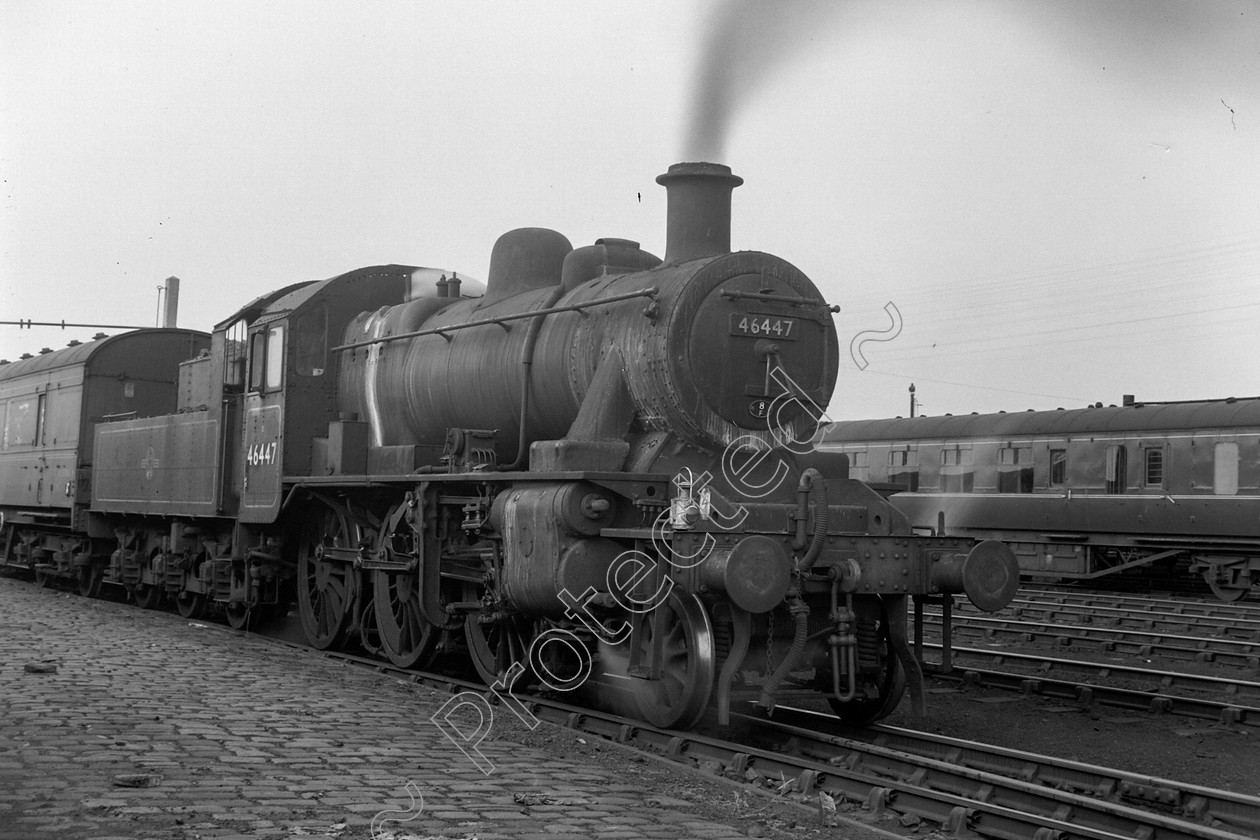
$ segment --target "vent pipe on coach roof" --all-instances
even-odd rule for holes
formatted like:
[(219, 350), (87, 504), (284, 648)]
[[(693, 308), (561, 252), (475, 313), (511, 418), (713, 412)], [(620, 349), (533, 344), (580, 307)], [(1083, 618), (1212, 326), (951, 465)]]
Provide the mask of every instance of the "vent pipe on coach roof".
[(730, 167), (719, 164), (698, 162), (673, 164), (665, 174), (657, 177), (656, 181), (667, 188), (667, 237), (665, 263), (674, 264), (690, 260), (730, 253), (731, 209), (731, 191), (743, 183), (743, 179), (732, 174)]

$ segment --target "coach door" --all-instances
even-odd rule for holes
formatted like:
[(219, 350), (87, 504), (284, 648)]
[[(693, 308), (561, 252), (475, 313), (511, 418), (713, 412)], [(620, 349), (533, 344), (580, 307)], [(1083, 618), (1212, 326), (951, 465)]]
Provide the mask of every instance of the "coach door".
[(283, 462), (283, 414), (286, 365), (286, 322), (278, 320), (256, 325), (249, 338), (248, 378), (243, 410), (243, 426), (241, 459), (242, 485), (240, 519), (245, 522), (272, 522), (278, 514), (281, 501)]

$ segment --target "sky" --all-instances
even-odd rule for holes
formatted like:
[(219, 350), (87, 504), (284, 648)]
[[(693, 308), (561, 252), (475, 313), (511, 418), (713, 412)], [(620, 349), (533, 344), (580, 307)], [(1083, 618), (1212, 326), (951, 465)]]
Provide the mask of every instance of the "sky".
[[(665, 191), (653, 180), (673, 163), (701, 158), (727, 164), (746, 181), (733, 195), (732, 248), (773, 252), (805, 271), (833, 305), (842, 353), (832, 419), (904, 416), (912, 382), (923, 414), (1118, 404), (1125, 393), (1150, 401), (1259, 395), (1260, 385), (1260, 2), (1117, 0), (906, 2), (552, 2), (156, 2), (0, 0), (0, 318), (153, 326), (163, 279), (181, 277), (180, 326), (207, 329), (268, 289), (379, 263), (415, 264), (485, 278), (494, 239), (516, 226), (554, 227), (579, 247), (605, 235), (633, 239), (657, 255), (664, 253)], [(0, 328), (0, 359), (88, 338), (98, 330)]]

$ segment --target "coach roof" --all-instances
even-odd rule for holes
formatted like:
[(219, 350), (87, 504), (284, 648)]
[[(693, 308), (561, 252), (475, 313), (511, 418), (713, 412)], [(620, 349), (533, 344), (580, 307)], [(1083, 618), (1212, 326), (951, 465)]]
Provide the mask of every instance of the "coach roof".
[(837, 422), (822, 436), (825, 443), (989, 437), (1012, 437), (1032, 435), (1071, 435), (1091, 433), (1171, 431), (1204, 428), (1260, 428), (1260, 398), (1230, 399), (1223, 400), (1161, 404), (1157, 403), (1065, 410), (848, 421)]
[(173, 328), (155, 328), (128, 331), (112, 336), (104, 336), (96, 339), (0, 366), (0, 381), (7, 381), (41, 372), (79, 365), (91, 365), (93, 358), (106, 348), (162, 334), (205, 335), (197, 331)]

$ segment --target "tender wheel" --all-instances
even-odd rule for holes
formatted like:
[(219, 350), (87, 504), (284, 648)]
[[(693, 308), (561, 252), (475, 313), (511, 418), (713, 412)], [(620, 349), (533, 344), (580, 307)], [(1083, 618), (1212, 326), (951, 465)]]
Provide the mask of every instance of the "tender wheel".
[(250, 609), (248, 605), (242, 602), (233, 602), (226, 604), (224, 610), (225, 616), (229, 624), (233, 629), (242, 630), (247, 629), (250, 617)]
[(239, 630), (247, 630), (257, 632), (266, 630), (280, 623), (288, 615), (288, 604), (257, 604), (251, 605), (241, 602), (233, 602), (225, 605), (225, 616), (230, 626)]
[(144, 609), (157, 609), (161, 605), (162, 599), (162, 591), (158, 586), (142, 584), (137, 586), (133, 593), (136, 605)]
[(196, 620), (204, 617), (207, 606), (207, 599), (203, 594), (195, 593), (184, 590), (178, 593), (175, 599), (176, 609), (183, 618)]
[[(470, 613), (465, 617), (465, 635), (473, 665), (481, 679), (489, 686), (494, 685), (511, 667), (513, 663), (520, 663), (527, 671), (515, 679), (509, 688), (523, 689), (532, 681), (528, 658), (529, 646), (533, 637), (533, 626), (531, 621), (521, 616), (500, 614), (496, 617), (491, 607), (480, 612)], [(477, 600), (479, 596), (479, 587), (469, 586), (465, 593), (465, 600)]]
[(841, 703), (833, 696), (828, 696), (828, 701), (837, 717), (847, 724), (858, 726), (867, 725), (890, 715), (902, 701), (906, 687), (906, 672), (897, 656), (888, 632), (888, 619), (886, 613), (881, 613), (879, 632), (879, 674), (873, 682), (878, 686), (878, 695)]
[(400, 667), (424, 667), (432, 661), (439, 635), (438, 629), (426, 620), (421, 610), (419, 575), (376, 571), (373, 576), (374, 592), (374, 610), (382, 648), (392, 663)]
[(103, 582), (104, 568), (102, 564), (93, 562), (79, 567), (76, 577), (77, 581), (77, 588), (80, 595), (93, 598), (99, 597)]
[[(716, 652), (711, 622), (703, 605), (696, 596), (673, 591), (665, 605), (658, 608), (666, 610), (664, 635), (662, 640), (663, 666), (661, 680), (632, 679), (633, 690), (643, 718), (654, 725), (664, 728), (691, 728), (704, 713), (714, 685)], [(652, 642), (653, 623), (656, 617), (649, 614), (641, 648), (645, 664)]]
[(352, 545), (350, 527), (344, 517), (331, 510), (326, 510), (314, 530), (303, 537), (298, 559), (297, 600), (304, 630), (308, 640), (313, 647), (323, 650), (343, 647), (349, 635), (353, 604), (358, 592), (357, 573), (349, 564), (325, 559), (323, 549), (329, 547), (347, 548)]

